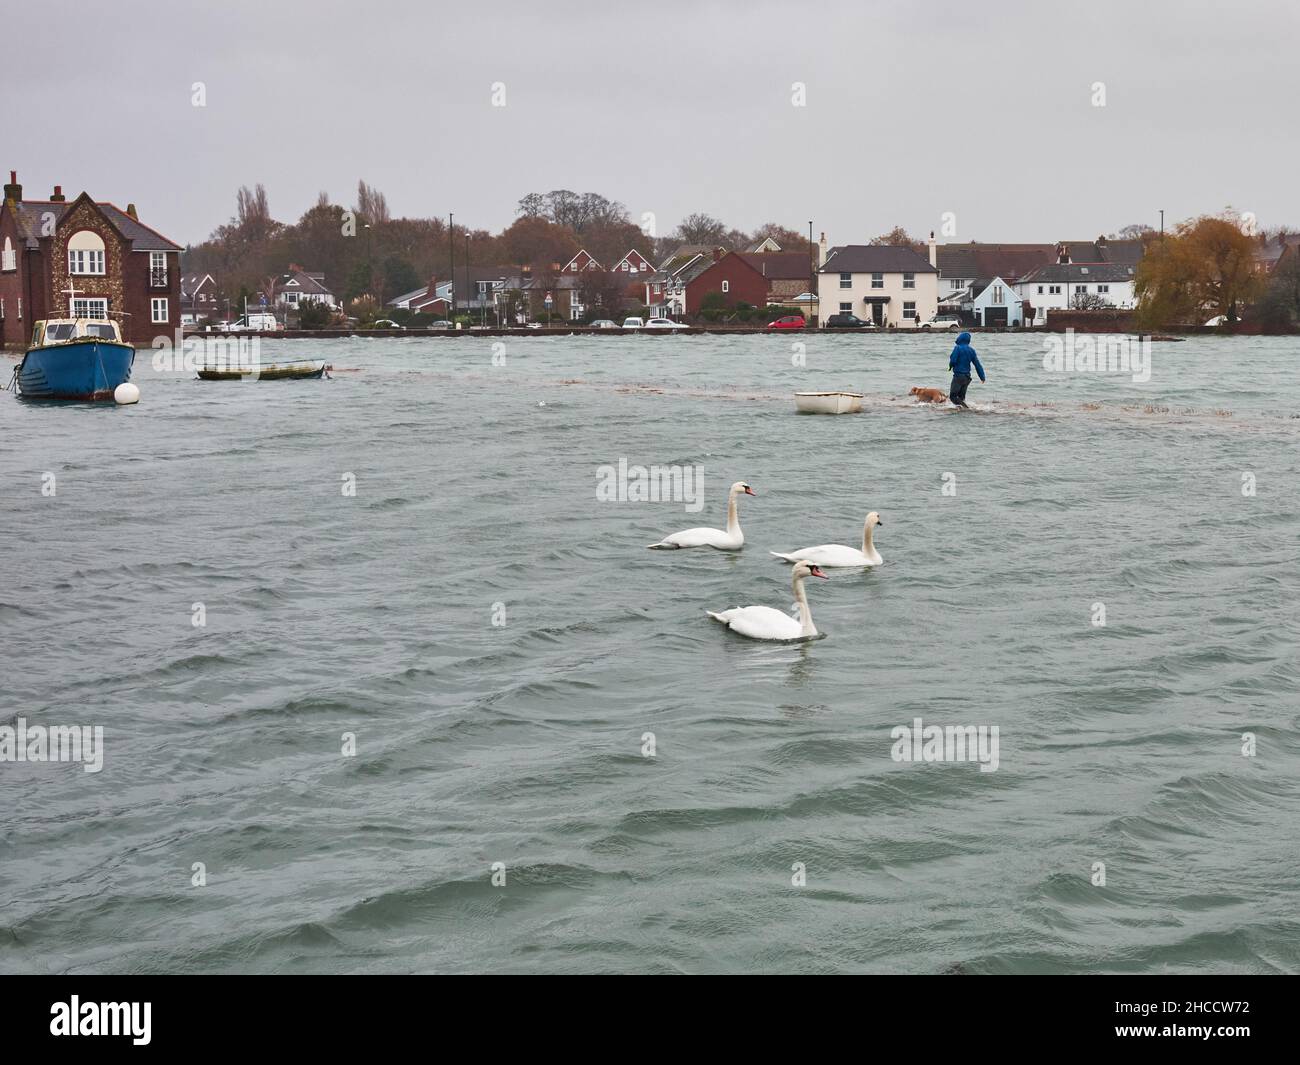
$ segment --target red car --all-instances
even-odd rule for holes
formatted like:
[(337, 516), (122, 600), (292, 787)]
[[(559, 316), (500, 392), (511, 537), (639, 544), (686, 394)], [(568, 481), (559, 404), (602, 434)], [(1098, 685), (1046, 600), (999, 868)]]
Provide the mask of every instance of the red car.
[(803, 329), (806, 324), (805, 320), (802, 316), (794, 315), (780, 317), (769, 323), (767, 328), (772, 329)]

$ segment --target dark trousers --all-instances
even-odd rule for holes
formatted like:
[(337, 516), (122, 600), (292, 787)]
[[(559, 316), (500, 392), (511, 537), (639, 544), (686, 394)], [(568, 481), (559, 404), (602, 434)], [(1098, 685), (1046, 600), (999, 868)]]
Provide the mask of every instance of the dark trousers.
[(955, 405), (966, 406), (966, 392), (972, 377), (968, 374), (954, 374), (950, 388), (949, 398)]

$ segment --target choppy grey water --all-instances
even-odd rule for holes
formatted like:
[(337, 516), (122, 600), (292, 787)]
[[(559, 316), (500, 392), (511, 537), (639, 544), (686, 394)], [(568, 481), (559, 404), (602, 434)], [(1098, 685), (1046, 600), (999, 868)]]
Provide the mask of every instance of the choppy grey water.
[[(1297, 690), (1300, 427), (1294, 339), (1200, 339), (1152, 346), (1152, 378), (1043, 372), (1041, 337), (977, 336), (991, 382), (970, 388), (976, 414), (923, 409), (903, 397), (909, 385), (946, 386), (947, 337), (508, 338), (504, 342), (477, 338), (268, 342), (262, 358), (323, 355), (344, 371), (321, 383), (208, 384), (137, 361), (138, 407), (38, 406), (0, 397), (0, 484), (4, 499), (2, 723), (103, 725), (103, 771), (66, 764), (0, 763), (0, 969), (5, 971), (1294, 972), (1300, 969)], [(870, 509), (882, 515), (877, 571), (836, 571), (808, 591), (821, 640), (803, 645), (753, 644), (709, 621), (704, 610), (754, 603), (790, 608), (789, 569), (766, 552), (856, 539)], [(1000, 765), (896, 763), (890, 731), (919, 717), (927, 724), (999, 726)], [(619, 462), (702, 465), (706, 505), (597, 501), (598, 467)], [(743, 478), (759, 493), (741, 504), (745, 551), (648, 552), (645, 545), (681, 527), (721, 524), (727, 485)], [(869, 394), (862, 416), (797, 417), (791, 392), (852, 387)]]

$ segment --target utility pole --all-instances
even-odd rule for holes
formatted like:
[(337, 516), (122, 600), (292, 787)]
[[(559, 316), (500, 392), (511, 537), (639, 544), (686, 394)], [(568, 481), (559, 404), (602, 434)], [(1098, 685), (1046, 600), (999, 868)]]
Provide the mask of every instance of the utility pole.
[(450, 276), (450, 297), (448, 321), (454, 324), (455, 308), (454, 246), (454, 213), (449, 213)]
[[(816, 262), (817, 254), (814, 248), (813, 237), (813, 221), (809, 219), (809, 242), (810, 264), (809, 293), (815, 294), (816, 269), (819, 264)], [(818, 319), (820, 325), (820, 308), (818, 303)], [(804, 317), (809, 317), (806, 313)]]

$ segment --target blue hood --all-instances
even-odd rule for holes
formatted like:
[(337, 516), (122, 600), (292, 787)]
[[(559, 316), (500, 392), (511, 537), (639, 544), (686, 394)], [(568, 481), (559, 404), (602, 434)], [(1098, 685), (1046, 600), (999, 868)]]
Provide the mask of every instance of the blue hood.
[(968, 332), (961, 332), (956, 339), (956, 343), (959, 345), (969, 344), (971, 339), (971, 334)]

